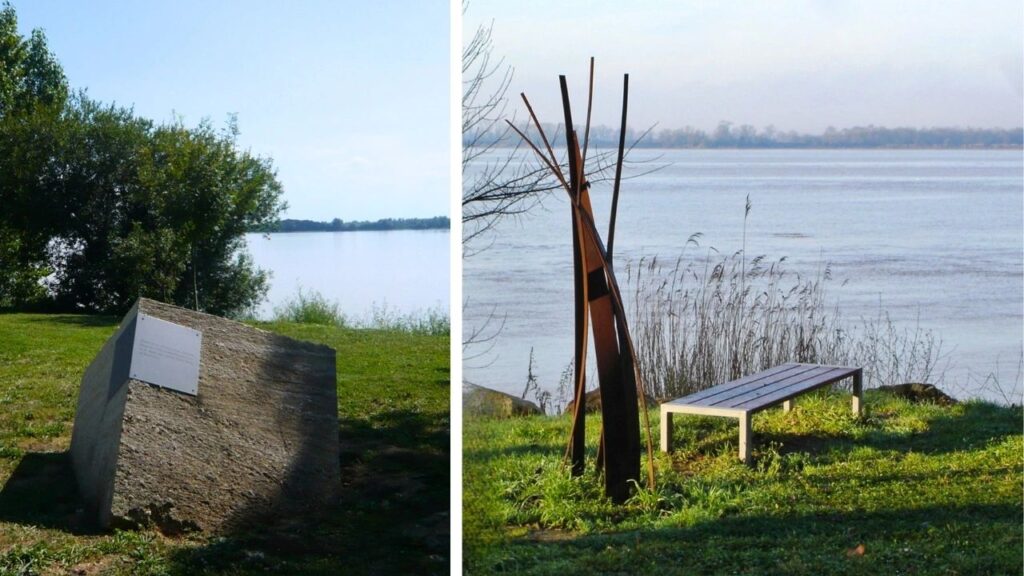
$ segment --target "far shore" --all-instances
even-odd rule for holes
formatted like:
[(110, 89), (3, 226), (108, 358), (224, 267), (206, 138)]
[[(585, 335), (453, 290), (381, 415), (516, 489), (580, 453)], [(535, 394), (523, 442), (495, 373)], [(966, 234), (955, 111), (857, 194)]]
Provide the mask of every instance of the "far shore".
[(429, 218), (389, 218), (372, 221), (346, 221), (336, 218), (331, 221), (319, 221), (299, 219), (284, 219), (271, 224), (250, 229), (248, 233), (281, 233), (304, 232), (353, 232), (376, 231), (419, 230), (450, 230), (450, 219), (446, 216), (436, 216)]

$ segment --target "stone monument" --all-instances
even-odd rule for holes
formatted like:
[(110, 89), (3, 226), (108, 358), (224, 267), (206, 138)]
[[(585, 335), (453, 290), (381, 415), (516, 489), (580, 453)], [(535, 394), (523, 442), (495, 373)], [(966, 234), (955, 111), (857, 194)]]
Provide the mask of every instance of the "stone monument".
[(71, 460), (87, 514), (103, 527), (154, 524), (166, 533), (193, 530), (221, 531), (274, 514), (289, 514), (322, 507), (337, 497), (340, 483), (335, 351), (328, 347), (291, 339), (233, 321), (141, 298), (133, 307), (83, 375), (71, 443)]

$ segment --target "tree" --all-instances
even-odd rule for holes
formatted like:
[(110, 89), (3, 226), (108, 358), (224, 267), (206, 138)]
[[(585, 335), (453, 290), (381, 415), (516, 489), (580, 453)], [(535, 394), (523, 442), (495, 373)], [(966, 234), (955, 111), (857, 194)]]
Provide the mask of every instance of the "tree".
[[(492, 25), (479, 26), (470, 41), (464, 45), (462, 60), (463, 86), (462, 104), (463, 180), (462, 212), (464, 253), (471, 256), (481, 249), (477, 244), (502, 218), (523, 216), (547, 194), (561, 187), (549, 169), (532, 154), (520, 154), (522, 141), (506, 124), (506, 119), (514, 120), (514, 114), (510, 118), (507, 94), (515, 71), (502, 60), (492, 61)], [(610, 180), (617, 155), (611, 150), (592, 150), (587, 159), (588, 180), (593, 185)], [(559, 124), (545, 130), (551, 139), (551, 144), (557, 147), (560, 134), (564, 134), (565, 128)], [(640, 134), (629, 147), (629, 151), (652, 130), (653, 126)], [(534, 138), (530, 123), (525, 123), (519, 128), (529, 137)], [(626, 178), (634, 178), (658, 169), (654, 167)], [(569, 162), (563, 158), (560, 162), (565, 174)]]
[[(492, 62), (492, 25), (478, 27), (470, 41), (464, 45), (462, 60), (463, 85), (462, 108), (462, 131), (463, 143), (462, 170), (464, 179), (462, 204), (463, 244), (469, 254), (468, 246), (481, 237), (503, 217), (521, 215), (531, 208), (540, 194), (557, 188), (549, 174), (530, 157), (523, 159), (518, 155), (519, 145), (518, 139), (504, 123), (508, 106), (506, 95), (513, 76), (513, 69), (502, 61)], [(501, 148), (510, 136), (517, 139), (511, 148)]]
[[(45, 250), (53, 211), (48, 198), (41, 196), (31, 176), (48, 161), (53, 126), (64, 107), (68, 96), (68, 86), (61, 67), (47, 46), (44, 33), (36, 29), (27, 40), (17, 33), (17, 15), (8, 2), (0, 10), (0, 148), (6, 152), (0, 160), (0, 245), (0, 307), (39, 299), (44, 294), (40, 282), (49, 272), (45, 257)], [(16, 186), (18, 180), (29, 186)]]
[(49, 51), (44, 32), (35, 29), (28, 40), (17, 33), (17, 16), (12, 6), (6, 1), (0, 11), (0, 117), (19, 112), (27, 112), (38, 106), (61, 105), (68, 96), (68, 87), (63, 71), (54, 55)]
[(47, 49), (41, 31), (26, 41), (17, 35), (13, 10), (7, 5), (0, 14), (0, 147), (0, 271), (0, 305), (22, 305), (41, 296), (39, 279), (46, 275), (46, 302), (63, 310), (121, 312), (141, 295), (218, 314), (234, 314), (259, 302), (267, 291), (267, 273), (257, 269), (245, 251), (244, 232), (274, 222), (284, 207), (281, 188), (270, 160), (237, 149), (237, 124), (232, 118), (224, 130), (216, 130), (206, 121), (195, 128), (186, 128), (180, 121), (158, 126), (124, 108), (99, 104), (80, 93), (68, 98), (61, 69)]
[(38, 175), (48, 191), (62, 198), (60, 225), (50, 240), (49, 258), (55, 275), (49, 286), (59, 309), (121, 311), (141, 295), (218, 314), (234, 314), (262, 300), (267, 287), (267, 273), (256, 269), (245, 251), (245, 231), (276, 220), (282, 208), (281, 189), (269, 160), (236, 149), (237, 127), (233, 121), (221, 132), (206, 122), (191, 130), (179, 123), (159, 126), (134, 116), (130, 110), (104, 106), (79, 96), (65, 115), (56, 168)]

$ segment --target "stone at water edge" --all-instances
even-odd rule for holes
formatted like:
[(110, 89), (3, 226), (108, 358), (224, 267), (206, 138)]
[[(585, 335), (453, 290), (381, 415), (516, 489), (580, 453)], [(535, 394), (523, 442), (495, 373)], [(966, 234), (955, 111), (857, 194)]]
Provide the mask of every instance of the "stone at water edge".
[(930, 402), (944, 406), (950, 406), (959, 403), (956, 399), (948, 395), (934, 385), (925, 383), (905, 383), (903, 384), (879, 386), (877, 389), (906, 399), (912, 402)]
[(542, 415), (543, 413), (535, 403), (498, 391), (468, 383), (463, 383), (463, 404), (464, 414), (471, 416), (479, 416), (499, 418), (507, 418), (521, 416)]
[[(99, 526), (153, 524), (170, 533), (193, 529), (220, 531), (274, 514), (298, 513), (319, 508), (337, 498), (340, 482), (335, 352), (331, 348), (280, 336), (233, 321), (140, 298), (82, 376), (71, 445), (71, 457), (78, 485), (89, 515)], [(201, 331), (197, 396), (164, 388), (130, 377), (138, 321), (146, 316)]]

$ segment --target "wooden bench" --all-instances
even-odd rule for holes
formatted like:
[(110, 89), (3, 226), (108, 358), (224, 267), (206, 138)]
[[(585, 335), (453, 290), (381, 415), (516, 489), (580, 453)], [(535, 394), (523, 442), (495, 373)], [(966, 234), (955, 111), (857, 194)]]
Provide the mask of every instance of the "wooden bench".
[(746, 463), (750, 464), (752, 443), (751, 418), (754, 413), (782, 403), (786, 412), (791, 411), (793, 398), (799, 395), (852, 377), (852, 407), (854, 414), (861, 415), (863, 377), (862, 368), (829, 366), (810, 364), (788, 363), (707, 389), (688, 396), (661, 404), (661, 449), (666, 452), (671, 450), (673, 427), (672, 417), (674, 413), (731, 417), (739, 419), (739, 457)]

